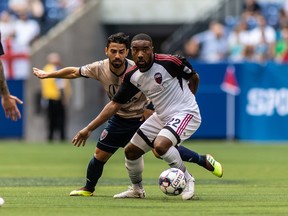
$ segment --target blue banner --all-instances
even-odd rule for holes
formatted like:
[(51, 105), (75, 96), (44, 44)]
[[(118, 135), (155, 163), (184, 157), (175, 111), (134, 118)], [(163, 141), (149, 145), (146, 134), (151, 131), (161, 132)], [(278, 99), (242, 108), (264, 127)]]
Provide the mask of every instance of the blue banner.
[[(191, 62), (194, 67), (200, 76), (200, 82), (199, 89), (196, 96), (200, 109), (202, 117), (202, 123), (199, 129), (191, 138), (221, 138), (234, 137), (240, 140), (269, 141), (288, 141), (288, 133), (286, 127), (288, 123), (288, 65), (272, 63), (261, 64), (249, 63), (233, 65), (234, 79), (224, 87), (230, 87), (230, 93), (224, 92), (221, 87), (227, 71), (230, 65), (226, 63), (220, 64), (199, 64)], [(231, 92), (235, 92), (239, 88), (240, 92), (234, 95)], [(237, 87), (233, 86), (237, 80)]]
[(274, 141), (288, 140), (288, 134), (287, 130), (288, 120), (288, 65), (282, 65), (273, 63), (269, 63), (261, 65), (250, 63), (246, 63), (241, 66), (241, 73), (239, 73), (239, 81), (241, 89), (241, 93), (237, 107), (237, 118), (236, 122), (237, 132), (237, 137), (242, 140), (276, 140)]

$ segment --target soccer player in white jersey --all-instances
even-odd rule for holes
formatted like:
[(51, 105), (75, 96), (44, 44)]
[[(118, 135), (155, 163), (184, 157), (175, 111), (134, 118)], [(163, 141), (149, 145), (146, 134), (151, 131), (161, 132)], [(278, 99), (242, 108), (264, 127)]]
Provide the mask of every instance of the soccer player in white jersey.
[[(192, 198), (194, 194), (194, 178), (188, 173), (179, 153), (175, 147), (185, 140), (191, 137), (201, 124), (201, 118), (198, 106), (192, 91), (194, 91), (193, 80), (198, 78), (198, 75), (187, 62), (185, 63), (178, 58), (170, 55), (158, 54), (154, 54), (153, 49), (153, 45), (151, 37), (145, 34), (139, 34), (133, 37), (131, 44), (131, 50), (133, 59), (136, 65), (128, 70), (125, 74), (119, 90), (109, 103), (105, 106), (101, 113), (84, 128), (76, 134), (72, 141), (77, 146), (85, 145), (85, 143), (92, 131), (104, 123), (120, 109), (130, 98), (142, 91), (153, 103), (156, 111), (142, 124), (125, 148), (125, 153), (126, 167), (133, 186), (126, 191), (115, 195), (114, 198), (144, 198), (146, 195), (142, 183), (142, 173), (144, 168), (143, 155), (150, 150), (154, 149), (160, 157), (172, 167), (178, 168), (184, 172), (187, 181), (187, 185), (182, 195), (182, 200), (188, 200)], [(222, 168), (220, 164), (221, 170), (222, 177)]]
[[(150, 116), (149, 110), (143, 108), (147, 102), (147, 97), (141, 92), (136, 93), (138, 94), (133, 95), (129, 101), (123, 105), (119, 111), (115, 112), (113, 116), (109, 119), (108, 124), (103, 131), (98, 141), (94, 155), (88, 165), (86, 176), (86, 182), (85, 186), (70, 193), (70, 196), (92, 196), (96, 185), (103, 172), (104, 165), (109, 159), (120, 147), (124, 147), (127, 144), (143, 122), (143, 116)], [(112, 35), (108, 38), (107, 45), (105, 49), (105, 52), (108, 57), (107, 59), (94, 62), (90, 64), (80, 67), (67, 67), (54, 72), (46, 72), (33, 67), (34, 75), (41, 79), (48, 78), (65, 78), (70, 79), (82, 77), (91, 78), (95, 79), (101, 82), (110, 99), (112, 99), (118, 90), (122, 82), (122, 77), (126, 71), (135, 65), (134, 62), (126, 58), (128, 54), (130, 44), (129, 37), (122, 33), (117, 33)], [(185, 161), (193, 162), (209, 170), (218, 177), (222, 177), (222, 167), (216, 160), (216, 166), (213, 157), (210, 155), (201, 155), (182, 146), (177, 148)], [(88, 131), (87, 135), (83, 133), (86, 141), (90, 135), (92, 131)], [(77, 142), (74, 146), (80, 146)], [(85, 141), (81, 144), (85, 146)]]

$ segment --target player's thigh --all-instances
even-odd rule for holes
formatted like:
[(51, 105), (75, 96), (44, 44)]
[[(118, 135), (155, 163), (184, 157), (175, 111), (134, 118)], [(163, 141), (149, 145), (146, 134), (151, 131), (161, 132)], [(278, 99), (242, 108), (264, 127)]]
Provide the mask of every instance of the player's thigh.
[(196, 131), (199, 127), (201, 122), (198, 118), (195, 118), (192, 114), (188, 113), (178, 113), (178, 114), (171, 116), (171, 117), (165, 124), (163, 128), (159, 133), (158, 136), (163, 136), (167, 138), (171, 141), (174, 146), (178, 144), (191, 137)]
[(156, 137), (160, 131), (163, 127), (163, 124), (156, 114), (155, 113), (147, 119), (140, 127), (134, 135), (131, 140), (131, 143), (143, 150), (145, 152), (150, 151), (153, 147), (153, 142)]
[(97, 144), (97, 147), (103, 151), (113, 153), (119, 149), (117, 148), (122, 148), (126, 146), (131, 139), (142, 123), (139, 119), (124, 119), (118, 116), (114, 116), (109, 120), (108, 124), (102, 132)]

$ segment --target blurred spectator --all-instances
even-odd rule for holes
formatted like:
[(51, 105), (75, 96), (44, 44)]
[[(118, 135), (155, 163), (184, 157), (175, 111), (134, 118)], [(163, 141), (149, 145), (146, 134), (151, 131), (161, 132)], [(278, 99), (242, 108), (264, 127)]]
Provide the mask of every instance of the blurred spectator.
[(257, 62), (264, 62), (268, 60), (272, 59), (272, 55), (271, 51), (269, 47), (269, 44), (266, 39), (264, 31), (262, 31), (261, 34), (260, 38), (261, 38), (259, 42), (255, 47), (254, 45), (254, 60)]
[(288, 63), (288, 25), (283, 27), (282, 27), (281, 31), (281, 35), (279, 40), (277, 40), (275, 48), (275, 61), (281, 63)]
[(9, 11), (10, 9), (13, 13), (18, 14), (19, 11), (27, 10), (28, 6), (28, 4), (27, 0), (9, 0), (8, 3)]
[(287, 15), (288, 13), (288, 0), (284, 0), (283, 7), (284, 10)]
[(233, 31), (230, 32), (228, 36), (229, 52), (229, 56), (228, 58), (230, 61), (237, 62), (243, 61), (246, 57), (247, 53), (245, 54), (246, 49), (245, 49), (248, 44), (249, 38), (249, 33), (247, 29), (247, 25), (246, 22), (242, 21), (240, 21), (233, 30)]
[(287, 12), (283, 9), (285, 8), (281, 8), (279, 11), (279, 16), (278, 23), (279, 23), (278, 25), (280, 28), (288, 25), (288, 10)]
[(0, 27), (2, 35), (2, 39), (3, 43), (7, 38), (12, 38), (14, 36), (15, 30), (15, 24), (14, 19), (8, 11), (2, 11), (0, 15)]
[(249, 13), (251, 15), (257, 15), (261, 13), (261, 8), (257, 1), (255, 0), (245, 0), (245, 2), (243, 4), (242, 13)]
[[(42, 92), (42, 96), (45, 102), (47, 102), (47, 111), (48, 133), (48, 138), (47, 136), (48, 141), (54, 141), (54, 136), (56, 131), (60, 132), (60, 138), (63, 142), (66, 138), (66, 107), (70, 98), (71, 94), (70, 80), (50, 78), (52, 79), (45, 79), (41, 80)], [(44, 71), (49, 72), (57, 70), (63, 67), (59, 53), (50, 53), (47, 57), (47, 63), (43, 69)]]
[(9, 0), (9, 9), (14, 12), (13, 13), (17, 14), (23, 11), (26, 11), (30, 18), (37, 20), (41, 19), (44, 14), (44, 6), (42, 1), (40, 0)]
[(45, 9), (43, 4), (41, 0), (29, 0), (29, 11), (31, 15), (31, 18), (36, 20), (39, 23), (41, 23), (41, 19), (42, 20), (44, 15), (44, 11)]
[(249, 37), (249, 42), (254, 48), (254, 57), (256, 61), (260, 61), (262, 62), (264, 61), (273, 59), (275, 43), (276, 41), (276, 32), (274, 28), (268, 25), (267, 25), (265, 17), (261, 15), (257, 15), (257, 27), (251, 30)]
[(28, 13), (26, 10), (19, 10), (17, 16), (18, 14), (18, 18), (15, 22), (15, 42), (18, 45), (30, 47), (30, 46), (35, 39), (39, 36), (40, 32), (40, 27), (38, 23), (34, 20), (29, 18)]
[(86, 0), (5, 0), (8, 1), (8, 6), (7, 10), (11, 11), (15, 15), (19, 14), (19, 12), (26, 11), (30, 19), (37, 21), (40, 26), (41, 30), (41, 34), (45, 34), (48, 31), (60, 21), (66, 18), (70, 14), (79, 9), (85, 4)]
[(257, 24), (256, 18), (260, 13), (261, 15), (261, 8), (257, 1), (255, 0), (245, 0), (242, 10), (241, 19), (246, 21), (248, 30), (249, 29), (253, 29)]
[(201, 47), (199, 53), (199, 59), (207, 62), (217, 62), (221, 61), (226, 60), (228, 51), (227, 36), (227, 34), (224, 27), (221, 23), (214, 21), (212, 21), (209, 26), (208, 30), (197, 34), (192, 37), (193, 43), (196, 43), (198, 47), (199, 46)]
[(244, 55), (243, 53), (244, 57), (244, 62), (253, 62), (255, 61), (254, 56), (254, 47), (250, 45), (246, 45), (248, 46), (245, 46), (244, 51)]
[(31, 73), (30, 59), (29, 57), (30, 51), (30, 44), (24, 43), (22, 39), (31, 33), (31, 28), (25, 26), (21, 27), (19, 24), (20, 21), (15, 17), (6, 11), (2, 11), (1, 16), (0, 27), (3, 32), (3, 45), (5, 50), (5, 54), (3, 57), (3, 63), (5, 70), (5, 74), (8, 79), (17, 79), (26, 80)]
[(40, 32), (40, 27), (36, 21), (28, 18), (27, 10), (19, 10), (17, 18), (13, 23), (13, 37), (11, 37), (7, 40), (3, 41), (5, 51), (4, 62), (5, 71), (9, 74), (9, 79), (19, 79), (24, 80), (28, 78), (31, 73), (30, 56), (31, 45), (33, 41), (37, 38)]
[(199, 56), (199, 48), (200, 50), (198, 43), (197, 44), (195, 40), (189, 39), (191, 40), (187, 40), (184, 45), (184, 51), (183, 55), (186, 57), (189, 57), (191, 59), (197, 59)]

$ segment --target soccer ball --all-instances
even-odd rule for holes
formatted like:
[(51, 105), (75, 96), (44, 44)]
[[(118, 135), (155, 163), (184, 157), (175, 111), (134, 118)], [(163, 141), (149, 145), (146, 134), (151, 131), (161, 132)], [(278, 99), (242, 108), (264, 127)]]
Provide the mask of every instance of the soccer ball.
[(186, 186), (186, 180), (184, 174), (180, 169), (174, 168), (169, 168), (161, 173), (159, 177), (159, 186), (162, 192), (170, 196), (176, 196), (182, 193)]

